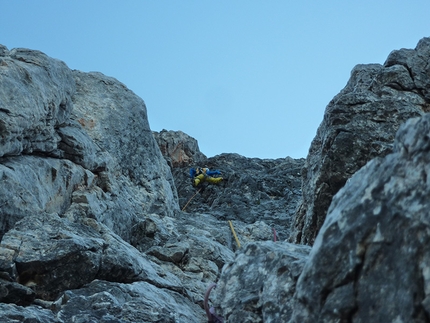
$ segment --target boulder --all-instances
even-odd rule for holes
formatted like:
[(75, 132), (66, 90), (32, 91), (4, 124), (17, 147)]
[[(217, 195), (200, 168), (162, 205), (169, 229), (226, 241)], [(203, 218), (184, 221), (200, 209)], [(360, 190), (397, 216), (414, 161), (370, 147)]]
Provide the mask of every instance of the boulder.
[(137, 282), (130, 284), (125, 284), (96, 280), (86, 286), (79, 289), (67, 291), (59, 300), (58, 312), (57, 317), (64, 322), (132, 322), (136, 323), (165, 322), (173, 323), (180, 322), (205, 322), (203, 311), (198, 306), (174, 291), (167, 289), (161, 289), (145, 282)]
[(308, 258), (310, 247), (291, 244), (287, 242), (252, 242), (244, 246), (241, 250), (237, 252), (234, 261), (224, 267), (216, 289), (212, 291), (214, 298), (213, 304), (218, 314), (222, 316), (226, 322), (287, 322), (291, 317), (293, 309), (293, 297), (297, 280)]
[[(159, 276), (156, 270), (157, 266), (147, 259), (134, 248), (126, 243), (104, 226), (91, 219), (83, 219), (82, 223), (73, 223), (54, 214), (40, 214), (36, 216), (30, 216), (15, 224), (14, 228), (5, 234), (0, 244), (0, 271), (7, 272), (13, 280), (24, 286), (30, 287), (36, 294), (37, 298), (53, 301), (63, 290), (78, 288), (96, 279), (121, 282), (147, 281), (157, 285), (180, 291), (182, 287), (177, 279), (169, 281)], [(163, 273), (163, 277), (169, 277), (167, 273)]]
[(334, 197), (325, 221), (318, 235), (296, 287), (294, 313), (291, 322), (416, 322), (428, 322), (430, 315), (430, 237), (429, 201), (430, 147), (430, 114), (423, 117), (409, 120), (400, 128), (397, 134), (393, 153), (381, 158), (374, 159), (353, 175), (343, 188)]
[(39, 323), (58, 323), (58, 321), (53, 313), (50, 309), (46, 309), (40, 306), (34, 305), (25, 307), (12, 304), (6, 304), (0, 303), (0, 312), (2, 316), (2, 323), (30, 322)]
[(345, 87), (327, 106), (323, 120), (312, 143), (302, 171), (302, 199), (294, 216), (290, 241), (292, 242), (312, 245), (324, 221), (333, 196), (342, 188), (350, 177), (370, 160), (376, 157), (383, 157), (392, 151), (394, 136), (400, 125), (410, 118), (420, 116), (430, 110), (429, 98), (430, 80), (429, 62), (430, 38), (423, 38), (414, 50), (401, 49), (390, 54), (384, 65), (374, 64), (358, 65), (352, 70), (350, 79)]
[(168, 131), (164, 129), (160, 132), (153, 131), (154, 137), (159, 147), (162, 154), (168, 163), (172, 168), (183, 167), (191, 167), (194, 165), (198, 165), (206, 161), (207, 157), (200, 151), (197, 140), (181, 131)]

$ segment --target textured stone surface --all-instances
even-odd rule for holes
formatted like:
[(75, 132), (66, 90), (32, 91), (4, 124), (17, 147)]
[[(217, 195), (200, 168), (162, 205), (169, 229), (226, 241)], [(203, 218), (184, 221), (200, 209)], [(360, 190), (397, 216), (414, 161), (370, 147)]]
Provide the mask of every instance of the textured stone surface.
[(285, 242), (256, 242), (245, 245), (243, 249), (237, 252), (233, 262), (224, 267), (217, 287), (214, 291), (214, 306), (227, 322), (287, 322), (291, 317), (293, 306), (292, 301), (297, 280), (308, 257), (310, 247), (296, 245)]
[(9, 274), (7, 279), (0, 279), (0, 303), (13, 303), (19, 305), (23, 305), (23, 306), (32, 304), (36, 297), (35, 293), (32, 289), (21, 284), (14, 282), (11, 278)]
[(203, 312), (199, 311), (199, 307), (177, 293), (171, 290), (157, 288), (152, 285), (145, 282), (138, 282), (131, 284), (122, 284), (96, 280), (84, 288), (68, 291), (62, 296), (60, 310), (56, 316), (64, 322), (132, 322), (138, 323), (161, 322), (171, 323), (182, 322), (205, 322)]
[(4, 304), (0, 303), (0, 312), (2, 315), (2, 323), (32, 322), (37, 323), (57, 323), (58, 321), (55, 317), (53, 313), (50, 309), (45, 309), (40, 306), (31, 306), (25, 307), (19, 306), (12, 304)]
[(302, 172), (303, 180), (302, 190), (303, 194), (302, 200), (296, 212), (290, 241), (312, 245), (319, 230), (323, 223), (332, 198), (352, 175), (374, 157), (383, 157), (392, 151), (393, 140), (398, 127), (409, 118), (419, 116), (430, 110), (429, 92), (430, 84), (429, 62), (430, 38), (425, 38), (419, 42), (415, 50), (402, 49), (391, 53), (384, 64), (357, 65), (352, 71), (351, 77), (346, 86), (327, 106), (323, 120), (312, 143)]
[(35, 292), (37, 297), (46, 300), (54, 300), (62, 290), (81, 287), (95, 279), (122, 282), (146, 281), (173, 289), (181, 290), (179, 280), (170, 282), (159, 276), (156, 271), (155, 266), (134, 248), (115, 235), (104, 226), (91, 219), (83, 219), (83, 223), (72, 223), (53, 214), (34, 215), (17, 223), (14, 228), (5, 234), (0, 245), (0, 256), (1, 264), (0, 271), (8, 272), (12, 278), (21, 284), (32, 288)]
[[(218, 219), (223, 221), (230, 220), (237, 220), (239, 232), (247, 237), (247, 225), (252, 225), (256, 229), (255, 223), (262, 221), (261, 227), (265, 229), (265, 233), (255, 240), (251, 239), (250, 241), (273, 240), (273, 229), (275, 229), (279, 239), (287, 239), (290, 233), (289, 229), (291, 220), (301, 194), (301, 176), (300, 172), (305, 159), (295, 159), (288, 157), (273, 160), (269, 159), (249, 158), (236, 154), (222, 154), (209, 158), (201, 159), (199, 163), (175, 167), (171, 164), (173, 174), (179, 198), (179, 203), (182, 210), (189, 213), (211, 213)], [(209, 185), (205, 184), (201, 187), (193, 188), (189, 175), (189, 169), (196, 166), (207, 167), (214, 170), (220, 170), (225, 181), (218, 185)], [(195, 151), (191, 151), (190, 155), (201, 156), (198, 145), (194, 145), (195, 139), (188, 136), (190, 143), (185, 145), (194, 147)], [(170, 155), (164, 155), (167, 161), (171, 159)], [(175, 132), (170, 131), (169, 136)]]
[(181, 167), (186, 167), (204, 162), (206, 160), (206, 156), (200, 151), (197, 140), (184, 133), (181, 131), (171, 131), (163, 130), (160, 132), (153, 132), (153, 133), (161, 152), (170, 166), (174, 168)]
[(153, 214), (135, 228), (133, 242), (137, 249), (148, 255), (149, 259), (156, 263), (167, 272), (171, 273), (178, 277), (192, 299), (202, 306), (204, 293), (208, 284), (217, 280), (224, 264), (233, 261), (232, 240), (227, 223), (219, 221), (209, 214), (193, 215), (180, 212), (173, 218), (161, 218)]
[[(144, 102), (117, 80), (100, 74), (71, 71), (64, 64), (36, 51), (0, 49), (0, 81), (0, 114), (5, 115), (0, 131), (0, 219), (2, 239), (0, 245), (0, 311), (4, 322), (205, 322), (204, 293), (211, 283), (218, 282), (218, 287), (212, 291), (210, 303), (231, 322), (296, 322), (427, 322), (429, 317), (428, 256), (427, 192), (429, 119), (411, 120), (399, 133), (394, 154), (390, 154), (395, 131), (408, 114), (419, 115), (428, 110), (428, 39), (423, 39), (414, 50), (393, 51), (384, 65), (357, 66), (347, 87), (330, 103), (304, 170), (304, 196), (317, 187), (319, 205), (311, 198), (299, 210), (316, 210), (333, 201), (326, 184), (339, 187), (324, 225), (309, 256), (310, 247), (283, 242), (290, 234), (290, 224), (301, 196), (301, 169), (305, 159), (283, 158), (270, 161), (227, 153), (207, 159), (199, 152), (196, 140), (180, 132), (164, 132), (161, 141), (149, 129)], [(227, 181), (197, 190), (190, 185), (189, 166), (205, 166), (222, 171)], [(9, 86), (20, 85), (24, 96), (11, 101)], [(241, 244), (239, 249), (227, 220), (231, 220)], [(372, 161), (357, 173), (370, 156), (387, 156)], [(365, 158), (354, 153), (361, 149), (370, 154)], [(327, 182), (321, 181), (321, 169), (328, 173)], [(316, 231), (307, 230), (310, 242)], [(339, 191), (353, 172), (355, 176)], [(36, 106), (29, 110), (26, 101)], [(318, 159), (326, 166), (319, 168)]]
[(37, 215), (46, 212), (64, 213), (70, 206), (73, 191), (79, 186), (91, 186), (92, 177), (92, 173), (85, 170), (80, 166), (66, 160), (51, 158), (41, 158), (37, 156), (25, 155), (24, 156), (8, 157), (2, 157), (0, 165), (0, 176), (1, 180), (0, 191), (0, 238), (6, 232), (11, 229), (16, 222), (31, 214)]
[(53, 59), (38, 51), (26, 49), (14, 49), (10, 51), (2, 46), (0, 69), (0, 154), (2, 158), (0, 171), (4, 185), (0, 185), (0, 204), (1, 208), (0, 237), (31, 210), (31, 213), (54, 212), (74, 220), (84, 217), (93, 217), (105, 224), (129, 242), (131, 228), (139, 221), (143, 214), (156, 212), (165, 215), (172, 215), (178, 208), (176, 192), (170, 170), (160, 152), (149, 127), (144, 101), (119, 82), (100, 73), (85, 73), (70, 70), (63, 62)]
[(429, 185), (430, 163), (430, 114), (420, 118), (409, 120), (397, 133), (394, 153), (373, 160), (355, 174), (334, 198), (328, 212), (326, 220), (314, 244), (309, 261), (305, 267), (297, 285), (296, 302), (292, 322), (428, 322), (430, 315), (430, 274), (430, 234), (429, 203), (430, 189)]
[[(101, 168), (96, 171), (101, 182), (99, 185), (106, 194), (107, 212), (96, 219), (116, 230), (114, 225), (108, 222), (119, 213), (127, 213), (122, 220), (133, 225), (137, 220), (136, 213), (157, 213), (171, 216), (178, 207), (176, 193), (170, 170), (160, 152), (148, 124), (146, 107), (142, 99), (138, 97), (121, 83), (113, 78), (107, 77), (100, 73), (83, 73), (75, 70), (73, 73), (76, 84), (77, 90), (73, 98), (74, 106), (72, 118), (72, 125), (82, 127), (95, 144), (106, 154), (106, 168)], [(124, 226), (123, 232), (129, 231), (131, 226)], [(119, 224), (120, 220), (114, 223)]]
[(26, 49), (14, 49), (10, 51), (4, 50), (0, 52), (0, 156), (7, 156), (34, 153), (50, 153), (56, 150), (60, 139), (56, 129), (65, 123), (69, 117), (73, 107), (72, 99), (75, 89), (72, 73), (63, 62), (51, 58), (40, 52)]

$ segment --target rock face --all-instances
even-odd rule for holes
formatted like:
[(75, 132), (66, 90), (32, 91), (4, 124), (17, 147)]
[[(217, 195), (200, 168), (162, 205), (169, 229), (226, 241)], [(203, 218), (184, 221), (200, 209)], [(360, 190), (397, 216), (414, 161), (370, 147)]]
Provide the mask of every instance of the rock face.
[(160, 132), (153, 132), (153, 133), (161, 152), (170, 166), (173, 168), (184, 167), (195, 164), (199, 164), (206, 161), (207, 157), (202, 153), (200, 151), (197, 140), (184, 133), (181, 131), (171, 131), (163, 130)]
[(430, 315), (430, 254), (429, 250), (430, 240), (429, 202), (430, 146), (430, 114), (423, 117), (410, 120), (397, 132), (394, 152), (383, 158), (374, 159), (354, 175), (333, 199), (324, 224), (317, 238), (297, 285), (296, 300), (292, 322), (428, 322)]
[(293, 298), (297, 280), (308, 258), (310, 247), (291, 244), (286, 242), (256, 242), (248, 244), (236, 257), (234, 262), (224, 267), (216, 292), (215, 307), (221, 309), (220, 315), (228, 322), (287, 322), (291, 317), (293, 309)]
[[(149, 129), (144, 102), (117, 80), (103, 75), (69, 70), (65, 64), (36, 51), (0, 47), (0, 307), (1, 322), (207, 322), (204, 294), (209, 285), (217, 283), (207, 302), (228, 322), (429, 322), (430, 312), (428, 195), (430, 116), (411, 119), (398, 129), (400, 124), (411, 116), (421, 116), (428, 110), (430, 39), (422, 39), (415, 50), (393, 51), (384, 65), (356, 66), (345, 89), (330, 103), (306, 161), (287, 157), (275, 160), (248, 158), (235, 154), (223, 154), (207, 159), (199, 150), (196, 140), (181, 132), (165, 131), (154, 133)], [(189, 170), (193, 166), (204, 166), (221, 171), (226, 180), (218, 185), (206, 185), (196, 189), (190, 185)], [(314, 246), (298, 245), (284, 241), (288, 238)], [(232, 226), (242, 246), (236, 244)]]
[[(24, 49), (9, 50), (0, 46), (0, 179), (0, 306), (5, 321), (66, 322), (204, 322), (203, 296), (208, 285), (218, 280), (223, 266), (233, 261), (237, 246), (227, 220), (231, 220), (241, 243), (285, 239), (289, 233), (288, 226), (300, 195), (300, 170), (304, 160), (285, 159), (273, 160), (250, 159), (231, 153), (208, 159), (199, 151), (197, 141), (182, 132), (153, 133), (149, 128), (144, 102), (118, 81), (99, 73), (86, 73), (70, 70), (63, 62), (50, 58), (41, 52)], [(208, 186), (190, 201), (184, 211), (179, 211), (197, 191), (190, 184), (188, 174), (190, 165), (202, 165), (220, 169), (229, 180), (218, 186)]]
[[(223, 154), (209, 158), (204, 157), (199, 150), (195, 139), (191, 137), (184, 137), (182, 132), (169, 131), (169, 138), (186, 138), (185, 142), (180, 145), (190, 148), (187, 155), (197, 157), (188, 159), (188, 162), (176, 167), (172, 165), (172, 171), (178, 193), (180, 208), (187, 212), (201, 214), (210, 213), (220, 220), (237, 220), (241, 222), (238, 229), (243, 237), (249, 235), (245, 226), (254, 224), (260, 221), (264, 221), (261, 227), (267, 227), (265, 240), (273, 240), (273, 230), (274, 228), (279, 239), (287, 239), (290, 233), (289, 226), (301, 194), (301, 180), (300, 171), (303, 165), (304, 159), (295, 159), (288, 157), (273, 160), (269, 159), (249, 158), (236, 154)], [(205, 185), (201, 188), (195, 188), (190, 184), (189, 169), (196, 166), (207, 167), (213, 170), (220, 170), (225, 181), (218, 185)], [(163, 149), (165, 158), (169, 162), (175, 158), (167, 150)], [(167, 138), (166, 132), (154, 133), (156, 138)], [(164, 147), (172, 147), (172, 143), (156, 139)]]
[(303, 180), (302, 190), (303, 194), (302, 200), (296, 213), (290, 241), (299, 243), (312, 245), (324, 221), (332, 198), (353, 174), (373, 158), (391, 153), (394, 136), (399, 126), (409, 118), (419, 116), (430, 110), (430, 38), (423, 38), (414, 50), (403, 49), (392, 52), (384, 64), (357, 65), (352, 71), (351, 77), (346, 86), (327, 106), (323, 120), (312, 143), (302, 172)]
[(0, 237), (30, 210), (37, 214), (42, 212), (67, 213), (70, 218), (84, 216), (95, 217), (128, 241), (130, 229), (139, 219), (138, 215), (143, 213), (160, 212), (170, 216), (178, 208), (172, 176), (169, 169), (165, 163), (149, 128), (144, 102), (116, 80), (97, 73), (88, 74), (69, 70), (64, 63), (48, 57), (40, 52), (23, 49), (15, 49), (9, 52), (3, 47), (0, 63), (1, 86), (0, 91), (0, 154), (3, 158), (0, 167), (2, 182), (0, 197), (2, 220), (0, 227)]
[[(156, 251), (143, 249), (157, 248), (158, 243), (174, 245), (172, 237), (181, 239), (172, 226), (173, 217), (179, 212), (178, 198), (171, 173), (148, 126), (145, 103), (117, 80), (98, 73), (85, 73), (70, 70), (63, 62), (50, 58), (41, 52), (25, 49), (9, 49), (0, 45), (0, 242), (0, 296), (2, 316), (7, 323), (15, 320), (40, 322), (113, 321), (116, 315), (107, 308), (104, 314), (94, 314), (94, 307), (87, 309), (92, 313), (75, 313), (72, 305), (86, 295), (94, 301), (86, 303), (99, 306), (93, 293), (105, 295), (90, 284), (95, 281), (110, 282), (109, 288), (124, 290), (124, 295), (112, 293), (112, 305), (125, 304), (131, 308), (123, 311), (129, 316), (140, 316), (140, 308), (135, 309), (131, 298), (149, 288), (160, 295), (158, 316), (154, 314), (150, 321), (164, 320), (172, 311), (176, 314), (166, 321), (202, 319), (205, 314), (198, 302), (202, 300), (207, 279), (214, 280), (223, 263), (232, 259), (232, 251), (220, 245), (220, 252), (210, 254), (217, 258), (210, 266), (212, 274), (204, 278), (199, 276), (198, 284), (182, 282), (178, 276), (156, 263)], [(203, 271), (205, 254), (194, 256), (191, 251), (186, 257), (193, 265), (194, 271)], [(141, 283), (140, 292), (134, 292), (130, 284)], [(205, 242), (207, 249), (215, 248), (213, 240), (209, 239)], [(26, 310), (21, 310), (16, 306), (26, 306)], [(134, 322), (149, 322), (142, 318)], [(117, 322), (123, 318), (118, 312)], [(174, 262), (182, 260), (175, 255)], [(184, 254), (191, 248), (183, 248)], [(165, 256), (167, 251), (157, 253)]]

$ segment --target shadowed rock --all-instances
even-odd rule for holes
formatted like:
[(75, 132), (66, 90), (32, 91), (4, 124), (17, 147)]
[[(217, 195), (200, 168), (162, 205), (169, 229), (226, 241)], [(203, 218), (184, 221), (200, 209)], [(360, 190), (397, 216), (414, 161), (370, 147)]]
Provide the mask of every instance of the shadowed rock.
[(332, 198), (353, 174), (374, 157), (382, 157), (391, 152), (395, 133), (401, 124), (410, 118), (419, 116), (430, 110), (429, 90), (430, 78), (429, 62), (430, 38), (423, 38), (414, 50), (402, 49), (391, 53), (384, 64), (357, 65), (351, 72), (351, 77), (346, 86), (327, 106), (323, 120), (312, 143), (302, 171), (303, 182), (302, 189), (303, 194), (302, 199), (294, 217), (292, 233), (290, 238), (292, 242), (312, 245), (323, 223)]
[(412, 119), (405, 123), (397, 133), (394, 152), (383, 158), (374, 159), (354, 175), (333, 199), (324, 224), (316, 240), (307, 263), (297, 284), (296, 301), (292, 322), (376, 322), (427, 322), (430, 314), (430, 251), (430, 220), (428, 214), (430, 189), (429, 185), (430, 163), (430, 114), (420, 118)]

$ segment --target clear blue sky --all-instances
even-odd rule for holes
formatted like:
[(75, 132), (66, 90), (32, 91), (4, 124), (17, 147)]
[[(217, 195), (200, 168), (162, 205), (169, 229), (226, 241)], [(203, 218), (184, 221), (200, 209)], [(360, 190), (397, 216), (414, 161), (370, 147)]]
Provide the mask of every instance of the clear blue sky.
[(63, 61), (71, 68), (87, 72), (98, 71), (121, 81), (146, 102), (151, 130), (181, 130), (198, 140), (201, 151), (209, 157), (225, 152), (234, 152), (249, 157), (269, 158), (306, 157), (311, 142), (322, 119), (326, 105), (345, 86), (354, 65), (364, 63), (383, 63), (392, 49), (413, 48), (422, 37), (430, 36), (430, 0), (401, 1), (397, 0), (325, 1), (215, 0), (137, 0), (133, 1), (89, 0), (60, 1), (56, 0), (0, 0), (0, 43), (9, 48), (24, 47), (38, 50)]

